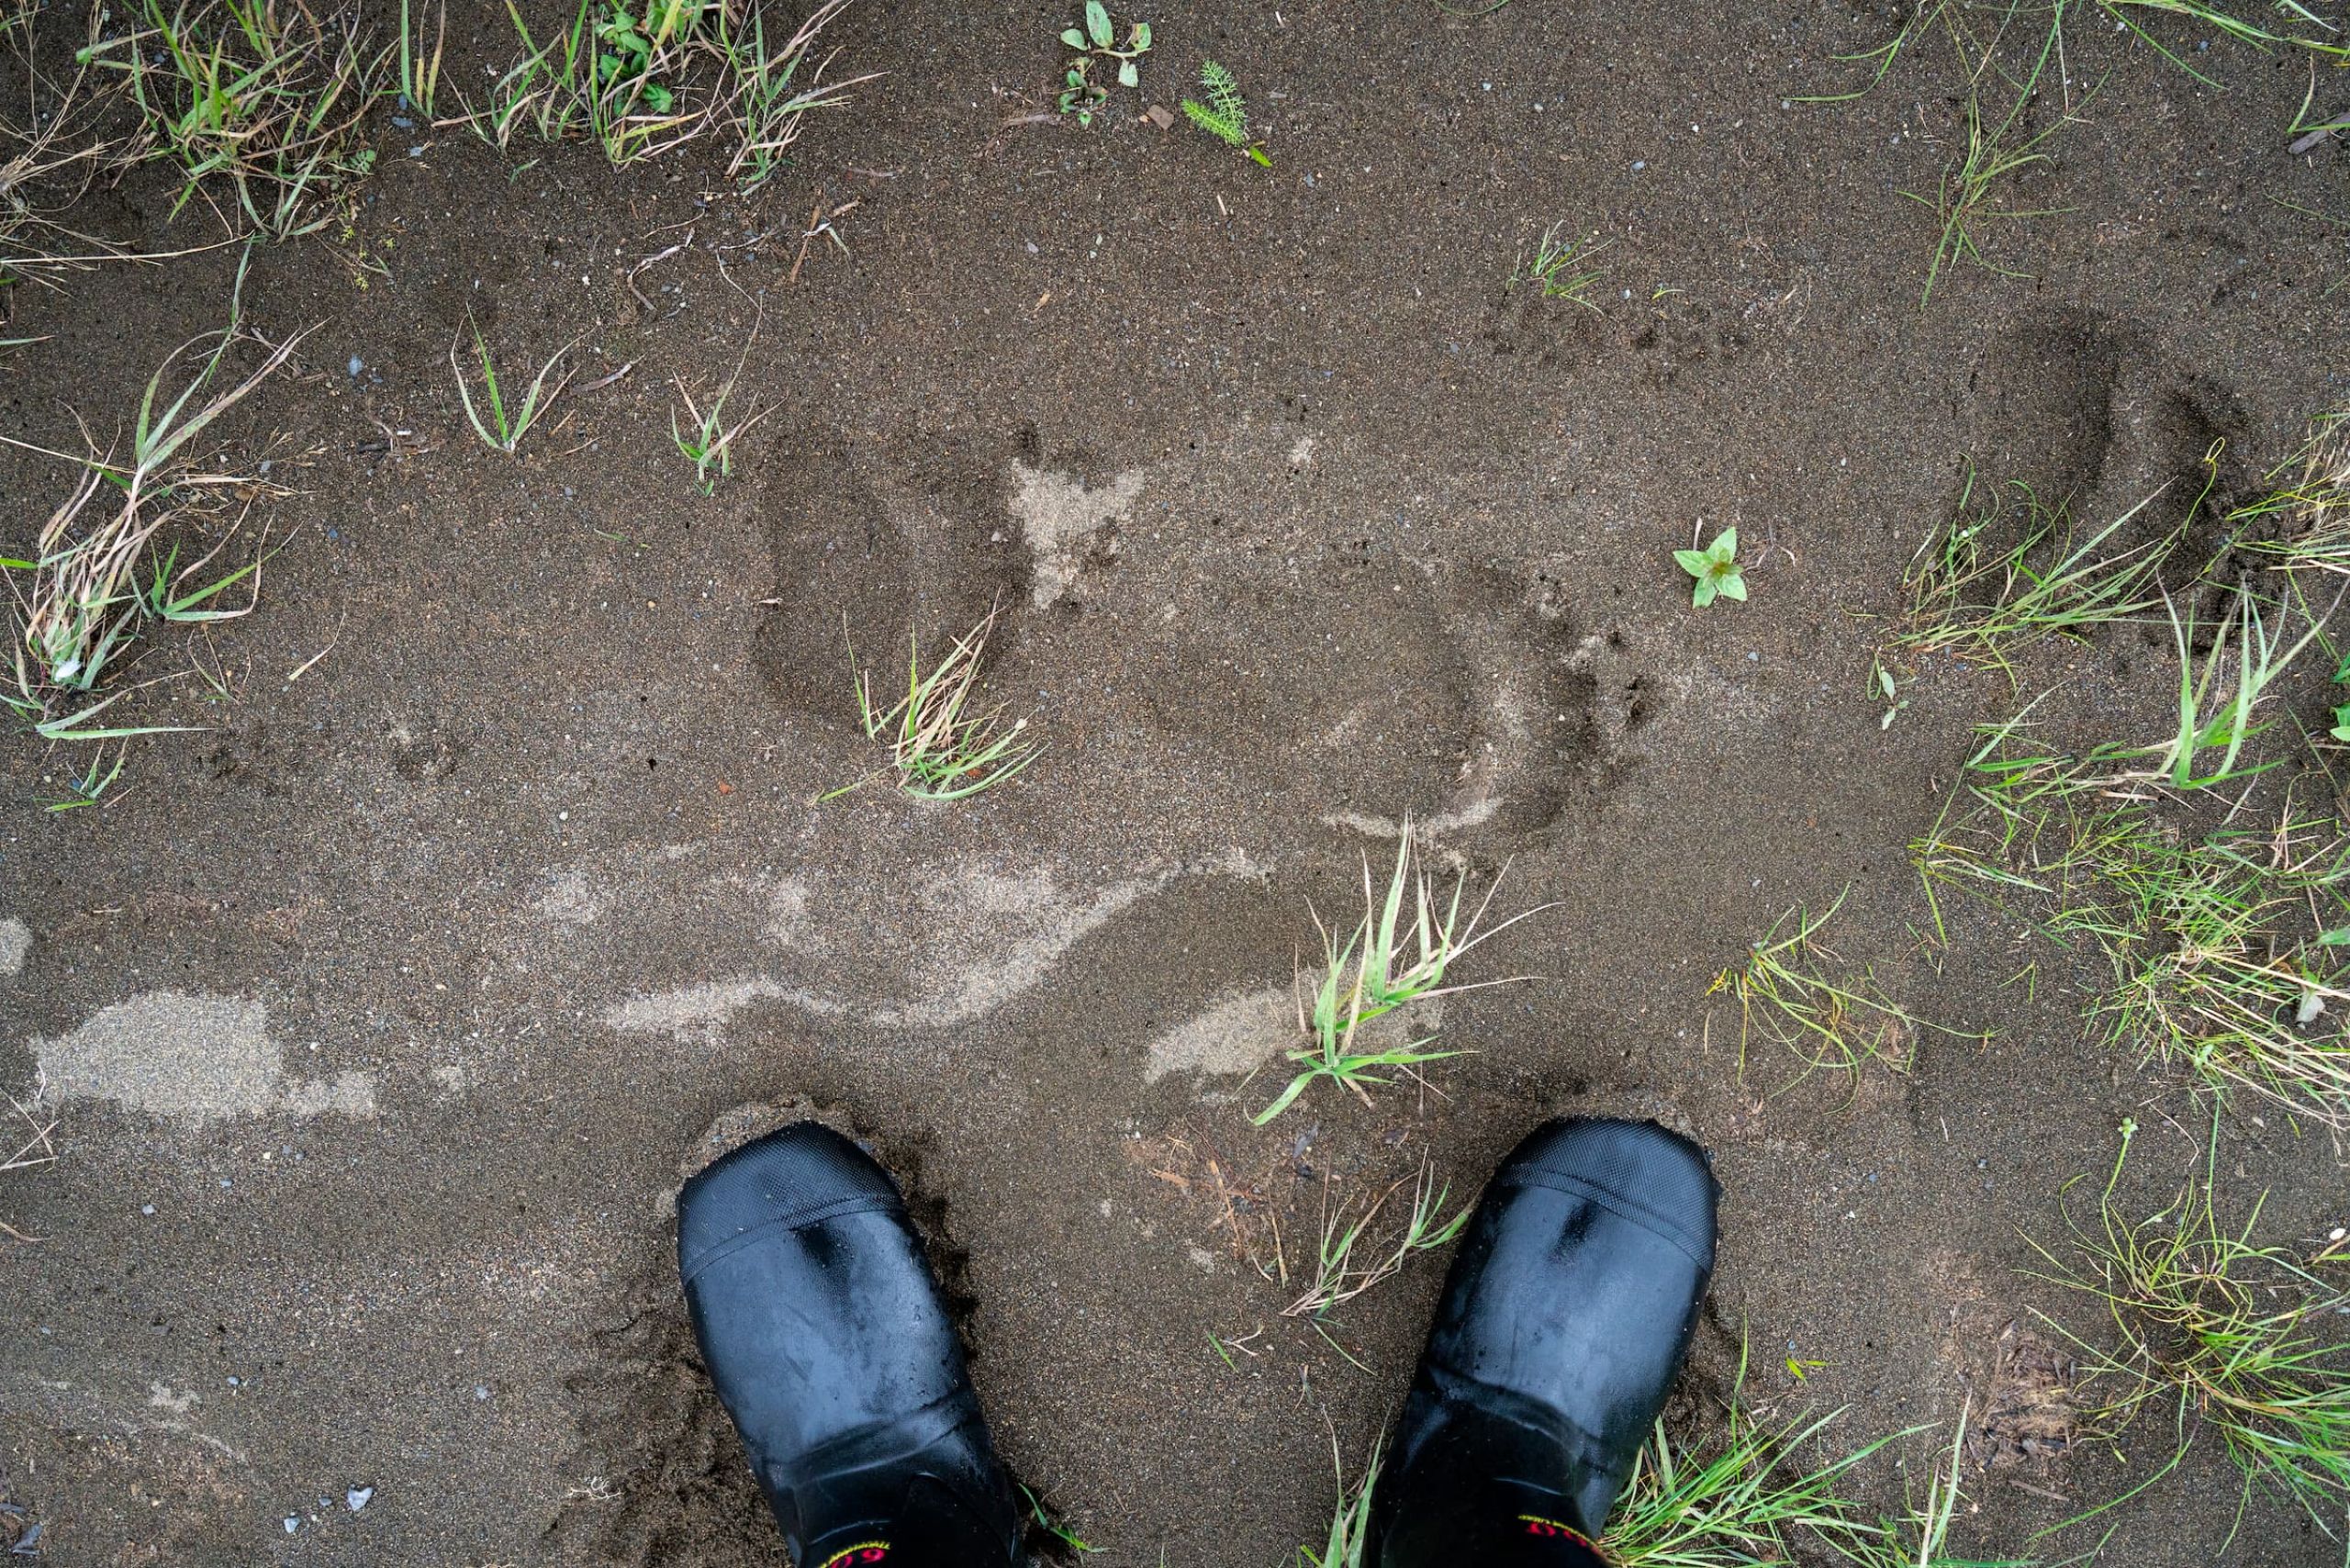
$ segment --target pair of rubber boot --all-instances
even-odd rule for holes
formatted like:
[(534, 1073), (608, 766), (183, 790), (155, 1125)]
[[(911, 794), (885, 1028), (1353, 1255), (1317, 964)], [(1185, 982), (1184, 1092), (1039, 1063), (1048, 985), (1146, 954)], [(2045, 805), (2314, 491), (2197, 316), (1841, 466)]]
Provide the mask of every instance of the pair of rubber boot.
[[(1566, 1117), (1539, 1126), (1498, 1167), (1465, 1231), (1374, 1496), (1364, 1568), (1427, 1568), (1472, 1562), (1493, 1568), (1601, 1568), (1596, 1539), (1682, 1361), (1713, 1263), (1717, 1186), (1697, 1147), (1654, 1124)], [(680, 1269), (707, 1366), (800, 1568), (1012, 1568), (1024, 1562), (1022, 1515), (990, 1440), (959, 1346), (895, 1183), (853, 1143), (815, 1122), (801, 1122), (727, 1154), (688, 1182), (678, 1199)]]

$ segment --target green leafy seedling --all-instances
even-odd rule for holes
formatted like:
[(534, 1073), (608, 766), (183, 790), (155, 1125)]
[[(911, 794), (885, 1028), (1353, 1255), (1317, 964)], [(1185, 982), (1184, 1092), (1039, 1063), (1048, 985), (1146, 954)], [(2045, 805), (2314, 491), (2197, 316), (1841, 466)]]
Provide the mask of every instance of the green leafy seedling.
[(1709, 606), (1718, 596), (1743, 602), (1748, 597), (1740, 566), (1737, 560), (1738, 531), (1734, 526), (1725, 530), (1702, 550), (1684, 549), (1673, 552), (1676, 562), (1694, 577), (1693, 606), (1699, 608)]
[(1181, 109), (1196, 128), (1219, 139), (1269, 169), (1272, 162), (1262, 147), (1251, 138), (1248, 129), (1246, 102), (1230, 70), (1212, 60), (1203, 60), (1201, 81), (1208, 98), (1206, 105), (1187, 97), (1181, 102)]
[(1107, 99), (1107, 90), (1092, 79), (1092, 69), (1099, 61), (1116, 61), (1115, 76), (1119, 86), (1131, 89), (1139, 85), (1138, 61), (1151, 48), (1151, 28), (1147, 21), (1131, 22), (1123, 43), (1119, 42), (1109, 11), (1101, 0), (1086, 0), (1082, 26), (1064, 28), (1059, 39), (1075, 53), (1064, 69), (1064, 85), (1056, 101), (1059, 111), (1087, 126)]

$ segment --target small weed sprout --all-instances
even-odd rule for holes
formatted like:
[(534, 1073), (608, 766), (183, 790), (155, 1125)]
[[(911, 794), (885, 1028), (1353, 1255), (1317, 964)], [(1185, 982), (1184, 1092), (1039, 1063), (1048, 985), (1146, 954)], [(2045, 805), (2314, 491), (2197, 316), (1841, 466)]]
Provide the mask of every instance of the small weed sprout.
[(1227, 143), (1264, 167), (1271, 167), (1271, 160), (1260, 144), (1250, 136), (1246, 102), (1231, 72), (1213, 60), (1203, 60), (1200, 79), (1208, 100), (1204, 104), (1186, 96), (1181, 103), (1181, 111), (1195, 128)]
[(1021, 1483), (1019, 1489), (1028, 1503), (1032, 1519), (1036, 1528), (1068, 1549), (1080, 1554), (1092, 1554), (1102, 1549), (1083, 1540), (1066, 1525), (1047, 1512), (1035, 1492)]
[[(1368, 856), (1363, 857), (1364, 913), (1343, 940), (1314, 916), (1325, 947), (1308, 1011), (1301, 971), (1300, 1025), (1311, 1045), (1287, 1054), (1301, 1069), (1272, 1103), (1252, 1119), (1261, 1126), (1281, 1114), (1315, 1079), (1329, 1078), (1370, 1103), (1366, 1086), (1388, 1083), (1383, 1069), (1405, 1069), (1460, 1053), (1423, 1050), (1427, 1039), (1378, 1050), (1358, 1050), (1355, 1037), (1363, 1025), (1416, 1001), (1533, 978), (1516, 976), (1463, 985), (1445, 983), (1451, 968), (1479, 943), (1551, 905), (1538, 905), (1488, 929), (1480, 929), (1503, 879), (1499, 875), (1464, 924), (1460, 916), (1467, 876), (1457, 878), (1449, 904), (1439, 906), (1432, 879), (1422, 867), (1414, 831), (1407, 819), (1399, 835), (1398, 852), (1383, 901), (1375, 890)], [(1404, 913), (1407, 896), (1412, 906), (1408, 924)]]
[(717, 477), (732, 477), (733, 442), (774, 410), (773, 404), (730, 426), (724, 420), (724, 409), (738, 382), (741, 368), (720, 387), (706, 410), (699, 405), (690, 387), (681, 375), (673, 382), (689, 423), (681, 427), (676, 409), (671, 411), (672, 438), (679, 453), (695, 465), (697, 488), (704, 497), (713, 494)]
[(509, 454), (515, 454), (529, 431), (554, 403), (572, 378), (568, 372), (548, 391), (547, 380), (579, 339), (557, 350), (534, 376), (519, 405), (509, 409), (499, 384), (491, 351), (478, 325), (469, 319), (476, 371), (483, 386), (483, 403), (477, 406), (459, 355), (464, 339), (462, 333), (453, 339), (449, 359), (466, 419), (486, 446)]
[(1565, 299), (1599, 314), (1601, 310), (1592, 295), (1605, 274), (1590, 263), (1614, 242), (1599, 241), (1595, 235), (1582, 241), (1559, 239), (1563, 223), (1552, 223), (1540, 235), (1531, 266), (1523, 265), (1523, 253), (1509, 280), (1510, 287), (1530, 283), (1538, 287), (1540, 297)]
[(2169, 1406), (2177, 1437), (2173, 1455), (2129, 1496), (2175, 1470), (2201, 1429), (2216, 1430), (2244, 1477), (2244, 1491), (2267, 1490), (2300, 1503), (2322, 1529), (2338, 1519), (2350, 1489), (2350, 1294), (2343, 1285), (2350, 1257), (2339, 1241), (2310, 1253), (2253, 1240), (2262, 1204), (2256, 1200), (2240, 1227), (2221, 1221), (2214, 1201), (2217, 1118), (2199, 1179), (2188, 1181), (2165, 1210), (2134, 1221), (2122, 1211), (2114, 1193), (2138, 1128), (2132, 1120), (2121, 1124), (2121, 1146), (2090, 1225), (2072, 1217), (2068, 1257), (2034, 1243), (2050, 1270), (2043, 1277), (2101, 1303), (2114, 1330), (2110, 1345), (2093, 1342), (2052, 1323), (2087, 1360), (2085, 1393), (2104, 1383), (2112, 1393), (2085, 1415), (2109, 1436), (2117, 1437), (2150, 1410)]
[[(1397, 1274), (1416, 1254), (1440, 1249), (1457, 1238), (1472, 1212), (1466, 1204), (1448, 1219), (1441, 1215), (1449, 1195), (1449, 1185), (1437, 1186), (1431, 1168), (1424, 1162), (1416, 1176), (1404, 1178), (1377, 1193), (1351, 1220), (1343, 1203), (1337, 1213), (1329, 1212), (1326, 1184), (1323, 1225), (1314, 1279), (1306, 1290), (1282, 1310), (1282, 1316), (1320, 1317)], [(1390, 1201), (1408, 1186), (1412, 1189), (1410, 1208), (1400, 1229), (1367, 1261), (1358, 1257), (1370, 1229)]]
[(125, 740), (118, 745), (111, 767), (107, 767), (104, 743), (99, 745), (92, 760), (83, 772), (67, 779), (65, 795), (41, 802), (48, 812), (57, 813), (99, 804), (121, 774), (126, 760), (129, 742)]
[(856, 692), (862, 724), (868, 738), (888, 745), (890, 762), (874, 774), (821, 796), (820, 801), (844, 795), (885, 774), (893, 774), (901, 791), (917, 800), (946, 801), (966, 799), (1024, 772), (1044, 748), (1025, 739), (1026, 719), (1000, 729), (1003, 708), (972, 709), (982, 654), (998, 613), (993, 610), (963, 635), (926, 674), (923, 669), (918, 641), (910, 631), (906, 694), (886, 709), (877, 705), (869, 671), (856, 671)]
[(1749, 598), (1741, 567), (1736, 557), (1739, 545), (1738, 531), (1734, 526), (1723, 531), (1703, 549), (1683, 549), (1674, 551), (1675, 562), (1693, 577), (1693, 605), (1697, 608), (1708, 607), (1718, 597), (1742, 602)]
[(1060, 41), (1075, 53), (1065, 67), (1063, 86), (1056, 100), (1060, 113), (1074, 117), (1081, 126), (1087, 126), (1106, 101), (1108, 90), (1091, 78), (1094, 66), (1103, 61), (1116, 61), (1115, 74), (1119, 86), (1131, 89), (1139, 85), (1138, 61), (1151, 48), (1151, 31), (1148, 22), (1132, 21), (1123, 43), (1118, 42), (1110, 14), (1101, 0), (1085, 0), (1082, 27), (1069, 27), (1060, 35)]

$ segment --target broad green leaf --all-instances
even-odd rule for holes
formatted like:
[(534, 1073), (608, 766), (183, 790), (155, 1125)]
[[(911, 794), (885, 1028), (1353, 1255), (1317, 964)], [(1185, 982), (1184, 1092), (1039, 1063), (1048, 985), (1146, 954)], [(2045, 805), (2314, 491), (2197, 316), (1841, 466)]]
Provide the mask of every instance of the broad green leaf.
[(1118, 71), (1118, 81), (1123, 87), (1132, 88), (1138, 86), (1138, 69), (1133, 61), (1123, 61)]
[(1112, 45), (1114, 37), (1109, 14), (1102, 0), (1086, 0), (1085, 18), (1088, 34), (1095, 47), (1106, 49)]
[(1083, 34), (1076, 27), (1063, 30), (1060, 36), (1061, 41), (1069, 48), (1082, 50), (1088, 47)]

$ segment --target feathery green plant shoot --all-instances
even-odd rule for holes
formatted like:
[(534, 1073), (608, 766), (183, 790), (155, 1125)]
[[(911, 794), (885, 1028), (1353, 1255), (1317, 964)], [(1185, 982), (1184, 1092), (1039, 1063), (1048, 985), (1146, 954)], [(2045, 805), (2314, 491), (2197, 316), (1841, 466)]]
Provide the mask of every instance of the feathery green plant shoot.
[(1741, 568), (1736, 558), (1739, 542), (1735, 526), (1723, 531), (1704, 549), (1679, 549), (1674, 552), (1675, 562), (1693, 577), (1693, 605), (1697, 608), (1708, 607), (1718, 597), (1742, 602), (1749, 598)]
[[(1458, 991), (1531, 979), (1518, 975), (1465, 985), (1445, 983), (1451, 967), (1477, 944), (1551, 905), (1539, 905), (1485, 930), (1479, 930), (1503, 879), (1499, 874), (1464, 925), (1460, 915), (1467, 875), (1457, 878), (1449, 902), (1439, 915), (1433, 879), (1421, 866), (1415, 833), (1407, 818), (1399, 834), (1398, 853), (1383, 901), (1374, 889), (1368, 856), (1363, 858), (1364, 913), (1343, 940), (1314, 915), (1326, 949), (1309, 1008), (1300, 996), (1300, 1026), (1312, 1044), (1287, 1054), (1301, 1069), (1273, 1102), (1253, 1118), (1260, 1126), (1281, 1114), (1315, 1079), (1329, 1078), (1370, 1103), (1366, 1086), (1390, 1082), (1382, 1069), (1404, 1069), (1460, 1053), (1422, 1050), (1428, 1038), (1381, 1049), (1357, 1049), (1357, 1034), (1363, 1025), (1405, 1004)], [(1407, 923), (1404, 911), (1407, 895), (1413, 908)]]
[(2127, 1497), (2174, 1471), (2203, 1430), (2216, 1431), (2244, 1478), (2245, 1492), (2263, 1489), (2300, 1504), (2322, 1529), (2339, 1522), (2350, 1490), (2350, 1254), (2340, 1241), (2309, 1251), (2253, 1239), (2263, 1204), (2256, 1200), (2240, 1226), (2221, 1221), (2215, 1203), (2217, 1115), (2199, 1180), (2189, 1180), (2165, 1209), (2141, 1219), (2130, 1218), (2115, 1193), (2138, 1126), (2129, 1119), (2092, 1226), (2070, 1216), (2071, 1253), (2066, 1259), (2034, 1242), (2052, 1271), (2042, 1276), (2102, 1303), (2114, 1332), (2110, 1344), (2096, 1343), (2053, 1324), (2086, 1358), (2085, 1392), (2105, 1385), (2110, 1393), (2086, 1414), (2109, 1436), (2117, 1438), (2149, 1411), (2168, 1406), (2176, 1447), (2167, 1462)]
[(911, 631), (906, 695), (886, 709), (876, 705), (869, 671), (856, 671), (856, 696), (867, 737), (888, 745), (891, 759), (883, 768), (818, 798), (832, 800), (892, 771), (902, 792), (916, 799), (945, 801), (965, 799), (1011, 778), (1025, 769), (1044, 747), (1024, 740), (1025, 718), (1000, 731), (1003, 707), (971, 711), (983, 650), (997, 616), (994, 610), (961, 637), (927, 674), (923, 671), (918, 641)]
[(1196, 128), (1217, 138), (1265, 167), (1271, 167), (1271, 159), (1249, 133), (1246, 103), (1230, 71), (1213, 60), (1203, 61), (1201, 81), (1209, 101), (1203, 104), (1188, 96), (1181, 101), (1181, 109)]

